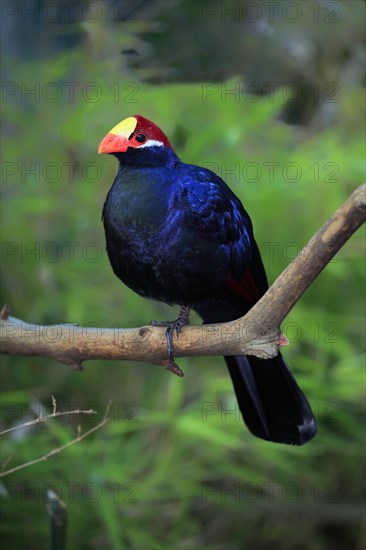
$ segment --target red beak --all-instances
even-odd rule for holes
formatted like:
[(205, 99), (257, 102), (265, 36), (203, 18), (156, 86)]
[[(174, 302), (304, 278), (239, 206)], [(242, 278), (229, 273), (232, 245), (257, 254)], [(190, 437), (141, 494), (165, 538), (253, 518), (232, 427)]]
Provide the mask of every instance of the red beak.
[(122, 152), (126, 152), (128, 147), (128, 139), (124, 136), (117, 135), (112, 133), (108, 133), (103, 139), (100, 144), (98, 150), (98, 154), (104, 153), (108, 154)]

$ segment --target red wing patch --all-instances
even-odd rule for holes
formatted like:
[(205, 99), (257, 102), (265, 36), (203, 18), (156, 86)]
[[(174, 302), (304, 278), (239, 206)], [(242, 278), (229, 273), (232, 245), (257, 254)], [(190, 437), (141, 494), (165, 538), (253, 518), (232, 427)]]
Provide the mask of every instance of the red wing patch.
[(254, 280), (252, 273), (248, 270), (247, 270), (241, 280), (236, 280), (230, 273), (228, 274), (227, 285), (230, 290), (236, 294), (243, 298), (248, 302), (254, 304), (260, 299), (262, 295), (258, 289)]

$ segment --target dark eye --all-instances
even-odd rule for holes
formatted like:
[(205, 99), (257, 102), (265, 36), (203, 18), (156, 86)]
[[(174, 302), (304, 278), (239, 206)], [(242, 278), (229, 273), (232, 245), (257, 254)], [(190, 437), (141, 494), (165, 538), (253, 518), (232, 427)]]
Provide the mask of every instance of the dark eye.
[(135, 138), (137, 142), (141, 143), (145, 142), (146, 138), (144, 134), (140, 134), (136, 135), (136, 138)]

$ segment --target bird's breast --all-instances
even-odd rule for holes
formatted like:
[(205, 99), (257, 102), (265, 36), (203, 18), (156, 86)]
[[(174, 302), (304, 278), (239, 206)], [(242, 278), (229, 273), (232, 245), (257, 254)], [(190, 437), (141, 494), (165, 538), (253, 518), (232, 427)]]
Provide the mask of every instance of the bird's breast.
[(205, 296), (210, 297), (214, 291), (224, 285), (228, 270), (228, 249), (220, 243), (212, 232), (207, 233), (202, 225), (197, 226), (197, 217), (192, 218), (189, 211), (183, 209), (177, 184), (169, 187), (169, 183), (147, 180), (143, 184), (131, 185), (130, 181), (121, 186), (118, 181), (108, 194), (103, 213), (108, 255), (115, 274), (128, 286), (141, 295), (169, 303), (190, 304)]

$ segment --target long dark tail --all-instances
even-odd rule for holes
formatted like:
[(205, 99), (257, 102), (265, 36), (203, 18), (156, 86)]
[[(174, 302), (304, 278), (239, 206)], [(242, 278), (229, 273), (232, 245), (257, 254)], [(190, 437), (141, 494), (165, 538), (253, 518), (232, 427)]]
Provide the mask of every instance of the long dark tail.
[(309, 403), (297, 384), (281, 355), (274, 358), (266, 360), (251, 356), (230, 356), (225, 358), (233, 383), (239, 407), (245, 422), (251, 432), (256, 436), (269, 441), (297, 445), (302, 445), (313, 438), (317, 432), (315, 419), (311, 410)]

